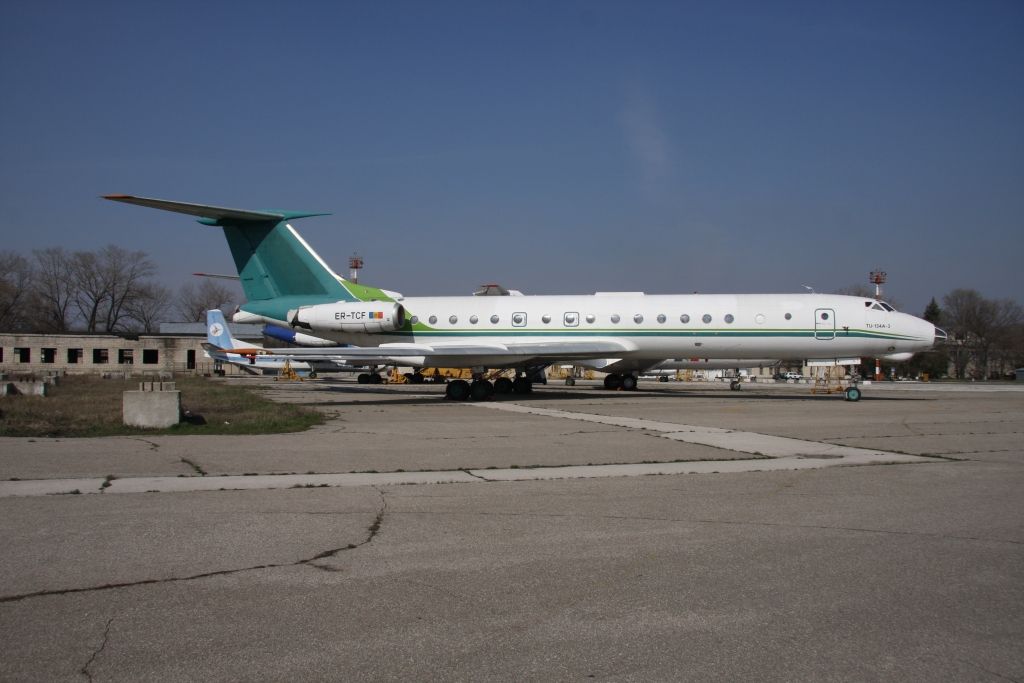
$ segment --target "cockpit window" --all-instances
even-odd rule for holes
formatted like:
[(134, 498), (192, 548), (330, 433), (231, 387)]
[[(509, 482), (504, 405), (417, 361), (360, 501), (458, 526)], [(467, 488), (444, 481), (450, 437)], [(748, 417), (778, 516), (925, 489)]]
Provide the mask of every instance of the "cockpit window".
[(891, 312), (895, 312), (897, 310), (889, 304), (885, 302), (879, 301), (865, 301), (865, 307), (869, 308), (873, 310), (882, 310)]

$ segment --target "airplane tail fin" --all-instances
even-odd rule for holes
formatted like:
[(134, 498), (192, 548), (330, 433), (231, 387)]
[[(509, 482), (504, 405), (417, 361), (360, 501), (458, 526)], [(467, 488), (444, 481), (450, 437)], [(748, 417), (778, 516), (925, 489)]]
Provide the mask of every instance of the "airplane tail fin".
[(321, 297), (332, 300), (354, 301), (358, 299), (290, 225), (289, 220), (326, 214), (273, 211), (253, 211), (123, 195), (107, 195), (104, 199), (196, 216), (200, 223), (222, 227), (236, 265), (245, 297), (251, 302), (300, 295), (306, 297)]
[(222, 311), (218, 309), (207, 310), (206, 325), (207, 323), (207, 344), (222, 350), (229, 351), (241, 347), (251, 348), (253, 344), (242, 344), (232, 336)]

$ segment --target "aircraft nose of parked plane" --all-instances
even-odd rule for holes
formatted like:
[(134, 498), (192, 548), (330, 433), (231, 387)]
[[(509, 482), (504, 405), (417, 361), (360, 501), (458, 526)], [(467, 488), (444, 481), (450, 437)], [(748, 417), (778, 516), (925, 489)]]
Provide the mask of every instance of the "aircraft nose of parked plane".
[(947, 333), (942, 329), (936, 326), (934, 329), (934, 345), (937, 346), (943, 344), (947, 341)]
[(904, 343), (896, 346), (901, 346), (903, 350), (916, 352), (930, 349), (937, 343), (945, 339), (945, 332), (923, 319), (907, 314), (901, 314), (901, 327), (906, 335)]

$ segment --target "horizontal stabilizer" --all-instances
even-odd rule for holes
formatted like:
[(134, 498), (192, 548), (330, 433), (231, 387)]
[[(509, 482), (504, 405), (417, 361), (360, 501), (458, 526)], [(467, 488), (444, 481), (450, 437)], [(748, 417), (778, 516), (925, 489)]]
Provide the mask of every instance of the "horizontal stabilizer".
[(257, 211), (237, 209), (174, 201), (125, 195), (105, 195), (104, 199), (195, 216), (217, 224), (225, 222), (279, 222), (283, 220), (314, 216), (329, 215), (322, 213), (308, 213), (273, 211)]

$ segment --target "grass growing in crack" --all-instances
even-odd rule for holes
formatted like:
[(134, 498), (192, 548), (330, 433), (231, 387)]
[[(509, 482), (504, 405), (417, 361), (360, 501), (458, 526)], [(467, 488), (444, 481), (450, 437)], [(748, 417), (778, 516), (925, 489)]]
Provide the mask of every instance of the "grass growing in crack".
[(107, 488), (111, 486), (113, 480), (117, 479), (117, 476), (110, 474), (112, 475), (107, 475), (101, 485), (101, 490), (105, 490)]
[(139, 380), (102, 379), (98, 377), (67, 375), (52, 387), (47, 397), (26, 396), (12, 397), (6, 400), (0, 426), (0, 436), (35, 437), (94, 437), (118, 435), (266, 434), (302, 431), (324, 422), (323, 416), (315, 410), (290, 404), (273, 403), (247, 388), (201, 377), (177, 376), (174, 381), (181, 392), (182, 406), (194, 415), (202, 415), (207, 424), (192, 424), (184, 422), (166, 429), (144, 429), (125, 426), (122, 421), (122, 395), (124, 391), (138, 389)]

